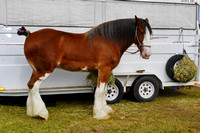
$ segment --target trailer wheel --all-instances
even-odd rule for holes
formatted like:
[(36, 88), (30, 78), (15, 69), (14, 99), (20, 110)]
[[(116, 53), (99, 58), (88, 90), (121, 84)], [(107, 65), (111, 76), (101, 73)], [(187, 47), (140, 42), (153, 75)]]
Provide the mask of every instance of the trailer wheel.
[(182, 55), (178, 54), (180, 55), (175, 55), (170, 58), (167, 62), (166, 67), (166, 72), (169, 78), (171, 78), (171, 79), (176, 81), (174, 78), (174, 71), (175, 67), (179, 64), (179, 62), (183, 57), (183, 55)]
[(159, 92), (159, 84), (156, 78), (155, 78), (151, 76), (144, 76), (136, 80), (133, 86), (132, 93), (133, 96), (136, 101), (141, 102), (149, 102), (154, 100), (157, 96)]
[(109, 85), (108, 83), (107, 87), (107, 91), (106, 98), (107, 104), (114, 104), (120, 102), (121, 98), (122, 99), (124, 91), (124, 89), (120, 81), (116, 78), (115, 79), (115, 85)]

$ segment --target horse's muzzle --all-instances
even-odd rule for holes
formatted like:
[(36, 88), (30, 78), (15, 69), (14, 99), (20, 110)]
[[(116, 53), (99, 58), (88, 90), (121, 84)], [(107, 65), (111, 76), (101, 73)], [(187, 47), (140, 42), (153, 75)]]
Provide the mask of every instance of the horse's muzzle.
[(144, 48), (141, 54), (142, 58), (146, 59), (150, 59), (149, 58), (151, 55), (151, 48), (149, 47), (144, 47)]
[(150, 56), (145, 56), (143, 57), (142, 55), (143, 59), (149, 59)]

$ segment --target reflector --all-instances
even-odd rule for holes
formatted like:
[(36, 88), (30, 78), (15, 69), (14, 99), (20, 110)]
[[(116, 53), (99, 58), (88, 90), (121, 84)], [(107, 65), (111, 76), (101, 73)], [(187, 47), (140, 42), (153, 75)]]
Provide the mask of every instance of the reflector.
[(6, 89), (4, 87), (0, 87), (0, 91), (4, 91)]

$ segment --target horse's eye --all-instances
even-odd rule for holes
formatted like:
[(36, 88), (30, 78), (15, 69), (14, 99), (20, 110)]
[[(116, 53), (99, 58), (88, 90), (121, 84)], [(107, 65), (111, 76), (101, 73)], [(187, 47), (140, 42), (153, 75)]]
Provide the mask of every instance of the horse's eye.
[(145, 33), (141, 31), (140, 31), (139, 32), (141, 35)]

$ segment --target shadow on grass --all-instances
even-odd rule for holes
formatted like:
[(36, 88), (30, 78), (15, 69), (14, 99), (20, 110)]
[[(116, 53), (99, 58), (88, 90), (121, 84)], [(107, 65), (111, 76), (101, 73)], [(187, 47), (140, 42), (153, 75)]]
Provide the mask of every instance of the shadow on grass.
[(11, 105), (18, 106), (22, 106), (22, 107), (26, 105), (26, 101), (27, 97), (23, 96), (19, 97), (13, 97), (15, 96), (9, 97), (5, 96), (1, 96), (0, 99), (0, 104), (3, 105)]
[[(93, 93), (89, 93), (85, 94), (85, 93), (83, 94), (69, 94), (51, 95), (43, 95), (41, 96), (47, 107), (56, 107), (56, 102), (60, 101), (69, 103), (74, 102), (75, 102), (78, 104), (82, 104), (86, 103), (93, 104), (94, 99), (94, 95)], [(20, 97), (0, 97), (0, 104), (5, 105), (22, 106), (22, 107), (26, 106), (26, 104), (27, 96), (22, 96)], [(159, 92), (158, 97), (162, 98), (163, 97), (178, 97), (187, 96), (187, 94), (186, 94), (180, 90), (174, 90), (170, 87), (168, 88), (166, 88), (163, 90), (160, 89)], [(126, 94), (124, 94), (123, 99), (127, 99), (126, 100), (135, 102), (134, 98), (132, 97), (130, 93)]]
[(179, 90), (175, 90), (171, 88), (173, 87), (169, 87), (167, 88), (166, 88), (163, 90), (160, 89), (158, 96), (161, 97), (175, 97), (180, 96), (178, 97), (182, 96), (184, 96), (188, 95)]
[[(62, 94), (60, 95), (43, 95), (41, 96), (47, 107), (56, 107), (56, 102), (60, 101), (69, 102), (80, 102), (81, 105), (81, 102), (86, 102), (91, 101), (92, 105), (93, 104), (94, 96), (94, 94)], [(0, 104), (3, 105), (22, 106), (22, 107), (26, 106), (26, 104), (27, 96), (21, 96), (19, 97), (0, 97)]]

